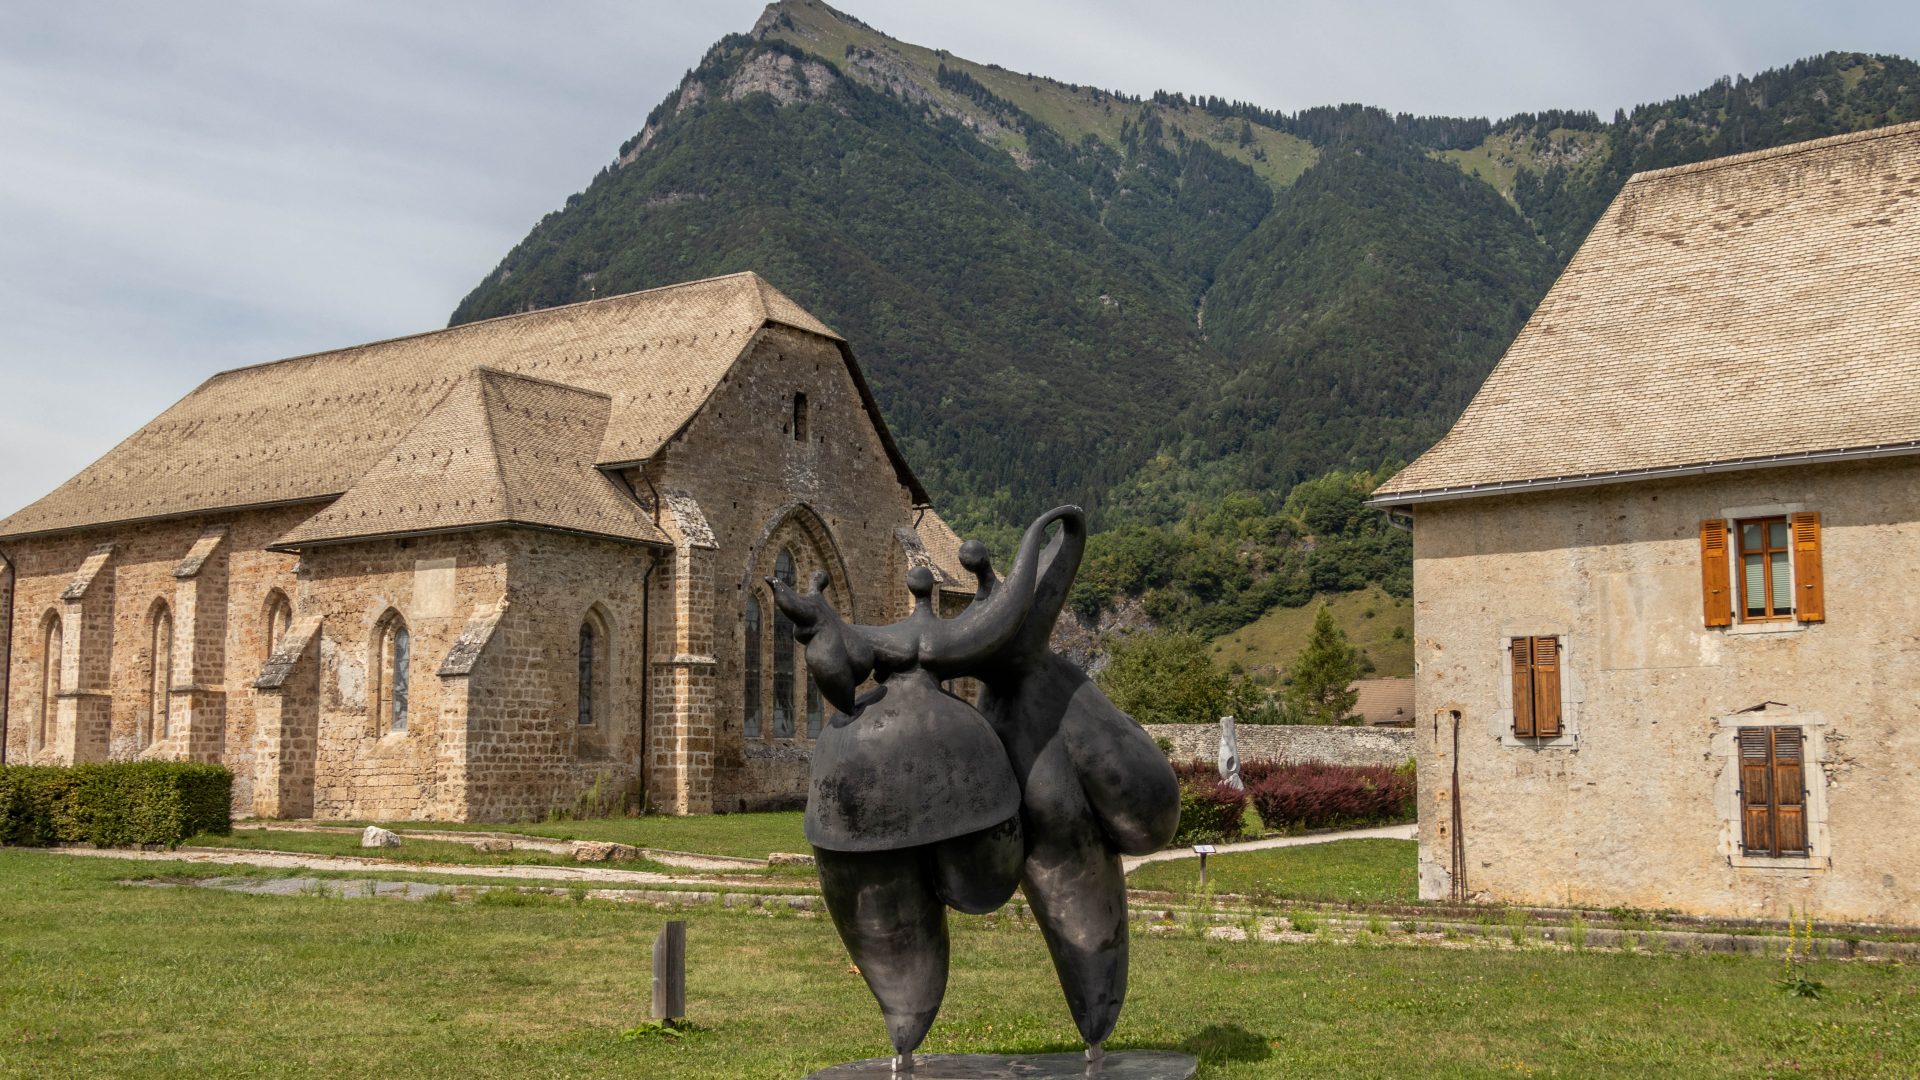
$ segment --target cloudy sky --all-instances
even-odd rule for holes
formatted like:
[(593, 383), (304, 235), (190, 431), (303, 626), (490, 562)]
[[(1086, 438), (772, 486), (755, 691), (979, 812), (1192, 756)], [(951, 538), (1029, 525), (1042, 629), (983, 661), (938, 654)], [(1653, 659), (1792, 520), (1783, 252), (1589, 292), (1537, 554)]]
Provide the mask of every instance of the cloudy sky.
[[(751, 27), (762, 5), (751, 0), (514, 3), (506, 0), (180, 0), (166, 4), (68, 0), (11, 7), (0, 50), (0, 515), (43, 495), (208, 376), (225, 368), (441, 326), (457, 301), (546, 212), (587, 182), (716, 38)], [(1920, 56), (1920, 14), (1908, 3), (1543, 4), (1510, 2), (1300, 3), (1115, 0), (844, 0), (843, 8), (893, 36), (1018, 69), (1140, 94), (1164, 87), (1244, 99), (1279, 109), (1356, 100), (1398, 111), (1494, 116), (1549, 107), (1612, 109), (1699, 89), (1723, 74), (1754, 71), (1834, 48)]]

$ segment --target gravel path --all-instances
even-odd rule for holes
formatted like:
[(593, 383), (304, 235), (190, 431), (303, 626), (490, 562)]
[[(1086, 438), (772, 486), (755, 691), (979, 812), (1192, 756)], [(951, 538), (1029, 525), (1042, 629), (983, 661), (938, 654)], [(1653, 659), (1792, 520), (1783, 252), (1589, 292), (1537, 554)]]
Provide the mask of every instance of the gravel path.
[[(1327, 843), (1355, 839), (1379, 838), (1390, 839), (1415, 839), (1417, 834), (1417, 824), (1406, 824), (1288, 837), (1278, 837), (1252, 841), (1216, 845), (1215, 855), (1231, 853)], [(1123, 859), (1125, 870), (1129, 872), (1142, 864), (1197, 857), (1191, 848), (1171, 848), (1143, 856)]]
[(776, 884), (763, 877), (712, 877), (684, 878), (666, 874), (601, 867), (527, 864), (511, 865), (463, 865), (412, 863), (393, 860), (244, 849), (183, 847), (170, 851), (146, 851), (67, 847), (50, 849), (53, 853), (73, 856), (218, 865), (242, 865), (288, 869), (431, 874), (606, 884), (747, 885)]

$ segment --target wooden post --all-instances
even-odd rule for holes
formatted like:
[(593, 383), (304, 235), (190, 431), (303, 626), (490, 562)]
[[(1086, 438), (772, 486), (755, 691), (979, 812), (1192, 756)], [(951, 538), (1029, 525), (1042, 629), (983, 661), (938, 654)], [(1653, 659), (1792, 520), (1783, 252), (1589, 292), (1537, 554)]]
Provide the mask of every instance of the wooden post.
[(652, 950), (652, 1018), (669, 1025), (684, 1018), (686, 1013), (685, 938), (686, 922), (669, 920), (657, 937)]

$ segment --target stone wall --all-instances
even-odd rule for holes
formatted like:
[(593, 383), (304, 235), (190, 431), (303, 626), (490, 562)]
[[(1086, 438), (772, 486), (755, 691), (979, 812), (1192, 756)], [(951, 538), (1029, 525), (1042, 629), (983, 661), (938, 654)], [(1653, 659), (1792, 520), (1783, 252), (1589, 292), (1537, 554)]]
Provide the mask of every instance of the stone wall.
[[(322, 619), (319, 719), (313, 814), (321, 818), (381, 820), (462, 819), (467, 813), (462, 793), (449, 787), (439, 745), (448, 727), (462, 724), (460, 717), (444, 715), (439, 668), (476, 610), (495, 608), (506, 595), (512, 531), (493, 529), (406, 540), (374, 540), (316, 547), (303, 555), (295, 612)], [(390, 612), (402, 618), (410, 636), (409, 705), (405, 730), (386, 730), (378, 717), (376, 699), (379, 640)]]
[[(464, 756), (467, 789), (463, 816), (471, 820), (509, 820), (541, 817), (553, 810), (590, 814), (617, 810), (640, 796), (647, 637), (659, 641), (643, 591), (658, 549), (633, 544), (514, 529), (504, 535), (508, 555), (507, 606), (473, 667)], [(589, 620), (595, 629), (595, 685), (587, 724), (581, 724), (580, 630)], [(472, 614), (485, 617), (484, 605)]]
[[(829, 599), (848, 621), (886, 622), (905, 614), (904, 562), (893, 530), (912, 523), (911, 497), (901, 485), (835, 342), (810, 334), (772, 326), (762, 332), (694, 421), (645, 466), (627, 474), (643, 500), (657, 498), (666, 506), (662, 524), (677, 532), (676, 517), (698, 516), (696, 532), (671, 568), (674, 578), (693, 577), (689, 605), (668, 605), (665, 641), (677, 638), (691, 643), (677, 655), (662, 651), (655, 659), (678, 666), (657, 676), (684, 687), (681, 708), (695, 710), (684, 722), (710, 729), (710, 737), (655, 747), (657, 772), (685, 756), (696, 773), (710, 760), (710, 783), (655, 802), (673, 812), (734, 811), (792, 804), (804, 796), (811, 741), (806, 735), (804, 663), (795, 655), (796, 730), (790, 739), (773, 734), (772, 599), (764, 582), (782, 549), (794, 556), (796, 584), (803, 589), (814, 569), (830, 574)], [(750, 591), (760, 599), (762, 618), (761, 726), (751, 748), (745, 735), (745, 604)], [(807, 395), (805, 439), (794, 437), (794, 393)], [(704, 635), (681, 634), (670, 621), (683, 618), (703, 622)], [(678, 720), (663, 716), (657, 730), (665, 735)]]
[[(234, 810), (244, 815), (251, 807), (254, 681), (265, 658), (264, 599), (274, 590), (293, 593), (295, 557), (263, 549), (313, 510), (310, 505), (122, 526), (8, 542), (5, 554), (15, 565), (16, 581), (11, 623), (6, 734), (9, 762), (61, 762), (173, 757), (224, 761), (235, 768)], [(69, 727), (42, 741), (37, 730), (43, 695), (41, 627), (50, 615), (60, 616), (67, 640), (55, 712)], [(153, 624), (163, 608), (173, 620), (172, 693), (168, 702), (155, 702)], [(162, 724), (155, 706), (168, 710)]]
[[(1901, 585), (1920, 574), (1920, 461), (1893, 458), (1841, 466), (1792, 467), (1435, 504), (1415, 511), (1414, 533), (1422, 896), (1445, 897), (1459, 869), (1472, 896), (1526, 903), (1657, 909), (1726, 916), (1784, 918), (1789, 907), (1831, 920), (1910, 923), (1920, 906), (1920, 730), (1912, 721), (1920, 689), (1920, 594)], [(1825, 621), (1704, 625), (1700, 522), (1804, 511), (1821, 514)], [(1734, 732), (1748, 725), (1792, 725), (1805, 732), (1807, 815), (1812, 857), (1758, 858), (1742, 854)], [(1564, 735), (1551, 741), (1514, 738), (1508, 641), (1536, 634), (1560, 638)], [(1450, 805), (1456, 764), (1466, 861), (1455, 868)]]
[[(1314, 763), (1398, 767), (1415, 757), (1415, 733), (1409, 730), (1346, 726), (1237, 724), (1236, 731), (1239, 754), (1242, 762)], [(1154, 724), (1142, 726), (1156, 739), (1168, 739), (1174, 747), (1169, 756), (1175, 761), (1198, 760), (1213, 762), (1218, 757), (1219, 725), (1178, 725)]]

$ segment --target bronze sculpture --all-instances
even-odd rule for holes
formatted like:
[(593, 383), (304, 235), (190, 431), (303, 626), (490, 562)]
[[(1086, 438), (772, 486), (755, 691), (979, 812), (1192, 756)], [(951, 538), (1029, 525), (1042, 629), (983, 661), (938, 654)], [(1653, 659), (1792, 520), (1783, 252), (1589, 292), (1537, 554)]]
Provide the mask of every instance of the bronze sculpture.
[[(960, 561), (979, 580), (975, 599), (960, 615), (944, 620), (933, 609), (931, 572), (917, 567), (907, 577), (916, 607), (906, 620), (883, 627), (848, 626), (823, 600), (826, 575), (815, 573), (809, 595), (770, 579), (776, 602), (795, 624), (811, 673), (840, 713), (816, 744), (806, 821), (829, 913), (883, 1011), (896, 1053), (892, 1071), (905, 1074), (939, 1007), (948, 971), (945, 907), (976, 914), (994, 910), (1022, 888), (1040, 925), (1092, 1069), (1097, 1069), (1125, 997), (1128, 942), (1122, 854), (1144, 854), (1164, 846), (1178, 827), (1179, 795), (1173, 771), (1150, 737), (1047, 643), (1085, 549), (1085, 515), (1075, 506), (1045, 513), (1027, 529), (1006, 580), (996, 578), (982, 544), (963, 544)], [(978, 710), (944, 690), (939, 683), (967, 675), (983, 686)], [(878, 685), (856, 698), (855, 690), (870, 674)]]

